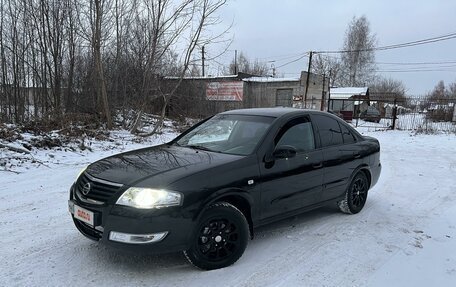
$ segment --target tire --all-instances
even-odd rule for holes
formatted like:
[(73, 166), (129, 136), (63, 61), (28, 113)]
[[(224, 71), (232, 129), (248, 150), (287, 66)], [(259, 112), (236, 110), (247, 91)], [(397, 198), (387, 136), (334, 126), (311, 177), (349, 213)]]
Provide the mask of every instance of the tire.
[(241, 211), (231, 204), (224, 202), (220, 202), (212, 205), (204, 212), (193, 235), (190, 249), (183, 252), (190, 263), (196, 267), (205, 270), (219, 269), (233, 264), (241, 257), (247, 247), (249, 236), (249, 228), (247, 220)]
[(358, 172), (352, 180), (346, 191), (344, 199), (338, 203), (338, 205), (341, 211), (348, 214), (355, 214), (360, 212), (363, 208), (365, 204), (367, 199), (368, 191), (369, 187), (367, 178), (364, 172)]

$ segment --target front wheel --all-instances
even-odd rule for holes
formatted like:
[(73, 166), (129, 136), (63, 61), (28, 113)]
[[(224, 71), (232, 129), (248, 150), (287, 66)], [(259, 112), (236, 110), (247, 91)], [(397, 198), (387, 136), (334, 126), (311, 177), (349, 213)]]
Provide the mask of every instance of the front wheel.
[(358, 172), (352, 180), (346, 191), (344, 199), (338, 203), (340, 210), (345, 213), (351, 214), (355, 214), (361, 211), (365, 204), (367, 199), (368, 191), (369, 187), (367, 178), (364, 172)]
[(220, 202), (212, 205), (204, 212), (193, 237), (190, 249), (184, 252), (187, 259), (195, 266), (201, 269), (208, 270), (222, 268), (230, 265), (237, 261), (243, 254), (248, 242), (249, 234), (249, 228), (247, 220), (241, 211), (231, 204), (224, 202)]

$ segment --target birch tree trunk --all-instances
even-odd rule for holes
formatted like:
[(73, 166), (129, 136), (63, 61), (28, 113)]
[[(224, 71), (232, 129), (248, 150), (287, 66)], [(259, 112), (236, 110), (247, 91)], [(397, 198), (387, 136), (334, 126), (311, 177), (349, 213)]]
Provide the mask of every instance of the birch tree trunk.
[(100, 111), (102, 116), (106, 121), (106, 125), (108, 129), (112, 129), (112, 121), (111, 114), (109, 106), (107, 93), (105, 79), (102, 62), (101, 47), (102, 20), (103, 14), (103, 0), (94, 0), (95, 8), (94, 15), (95, 19), (94, 24), (94, 28), (92, 45), (95, 65), (95, 72), (97, 80), (95, 84), (97, 93), (98, 101), (100, 105)]

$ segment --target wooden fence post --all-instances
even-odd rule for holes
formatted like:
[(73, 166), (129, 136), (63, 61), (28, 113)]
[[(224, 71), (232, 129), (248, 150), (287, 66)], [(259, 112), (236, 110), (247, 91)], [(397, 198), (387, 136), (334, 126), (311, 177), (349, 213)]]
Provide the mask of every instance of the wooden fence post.
[(392, 113), (393, 120), (392, 125), (392, 130), (396, 129), (395, 128), (396, 123), (397, 109), (397, 97), (396, 99), (395, 97), (394, 102)]

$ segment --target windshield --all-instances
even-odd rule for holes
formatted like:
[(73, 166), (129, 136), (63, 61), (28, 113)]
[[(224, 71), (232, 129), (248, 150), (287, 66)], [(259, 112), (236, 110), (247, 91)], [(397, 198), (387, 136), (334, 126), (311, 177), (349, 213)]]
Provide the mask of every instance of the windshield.
[(217, 115), (210, 119), (181, 137), (175, 144), (197, 149), (240, 155), (247, 155), (253, 152), (268, 129), (274, 119), (271, 117), (242, 115)]

